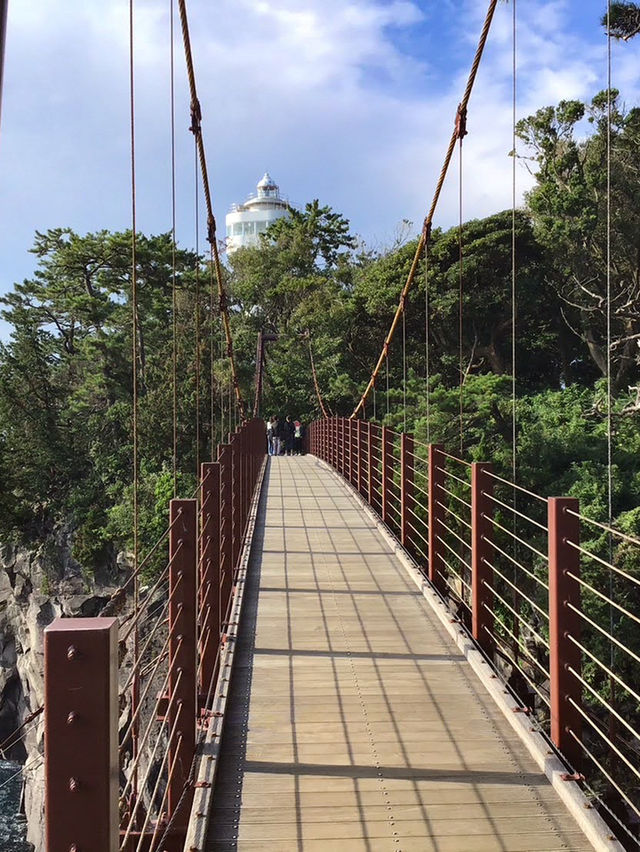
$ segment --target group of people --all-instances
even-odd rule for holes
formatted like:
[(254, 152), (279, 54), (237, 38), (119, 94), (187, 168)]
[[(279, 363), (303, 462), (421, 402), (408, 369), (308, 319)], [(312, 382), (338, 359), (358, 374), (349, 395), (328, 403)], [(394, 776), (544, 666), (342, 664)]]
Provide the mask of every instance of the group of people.
[(267, 421), (266, 428), (269, 455), (298, 455), (303, 454), (304, 450), (303, 440), (304, 436), (304, 428), (300, 420), (293, 420), (290, 414), (283, 420), (277, 416), (273, 416)]

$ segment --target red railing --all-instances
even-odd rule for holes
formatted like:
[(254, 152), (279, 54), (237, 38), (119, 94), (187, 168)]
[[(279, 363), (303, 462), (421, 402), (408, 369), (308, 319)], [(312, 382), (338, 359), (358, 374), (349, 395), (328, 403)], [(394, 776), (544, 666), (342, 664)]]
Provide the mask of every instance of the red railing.
[(563, 497), (544, 498), (498, 475), (488, 461), (471, 463), (447, 453), (441, 445), (421, 443), (413, 437), (370, 422), (334, 417), (313, 423), (308, 430), (308, 450), (335, 468), (374, 510), (444, 600), (541, 731), (545, 733), (570, 770), (567, 778), (578, 782), (630, 849), (640, 847), (636, 832), (640, 819), (640, 630), (640, 539), (580, 514), (578, 499)]
[[(170, 501), (168, 529), (139, 568), (139, 600), (134, 610), (131, 599), (132, 579), (114, 595), (105, 611), (122, 610), (99, 618), (56, 619), (45, 633), (45, 805), (48, 852), (91, 850), (95, 852), (152, 852), (182, 850), (194, 791), (197, 744), (206, 727), (219, 683), (220, 664), (236, 590), (236, 574), (255, 509), (266, 451), (264, 423), (256, 419), (239, 428), (217, 452), (217, 461), (203, 464), (196, 498)], [(168, 541), (165, 564), (160, 559)]]

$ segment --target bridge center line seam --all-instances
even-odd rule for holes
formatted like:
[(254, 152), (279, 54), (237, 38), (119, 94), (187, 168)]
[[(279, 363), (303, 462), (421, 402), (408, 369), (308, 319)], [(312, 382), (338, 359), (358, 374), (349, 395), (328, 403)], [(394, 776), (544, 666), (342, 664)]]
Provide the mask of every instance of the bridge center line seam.
[(334, 577), (326, 554), (321, 554), (321, 561), (328, 577), (331, 589), (332, 602), (340, 623), (340, 626), (347, 649), (349, 664), (364, 721), (373, 760), (376, 768), (384, 805), (388, 812), (387, 821), (392, 834), (391, 838), (396, 846), (396, 852), (402, 852), (402, 848), (398, 845), (401, 841), (396, 826), (396, 822), (392, 804), (385, 782), (377, 746), (371, 723), (352, 656), (352, 647), (349, 635), (344, 623), (336, 594)]

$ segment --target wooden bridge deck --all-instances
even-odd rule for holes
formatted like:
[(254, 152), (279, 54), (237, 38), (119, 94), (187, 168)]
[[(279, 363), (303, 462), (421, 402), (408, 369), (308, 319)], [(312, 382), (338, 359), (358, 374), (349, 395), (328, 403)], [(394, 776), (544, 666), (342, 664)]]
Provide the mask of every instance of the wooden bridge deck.
[(479, 682), (373, 522), (344, 485), (312, 456), (271, 459), (257, 526), (222, 751), (215, 789), (207, 849), (325, 852), (408, 852), (579, 850), (592, 848), (503, 716)]

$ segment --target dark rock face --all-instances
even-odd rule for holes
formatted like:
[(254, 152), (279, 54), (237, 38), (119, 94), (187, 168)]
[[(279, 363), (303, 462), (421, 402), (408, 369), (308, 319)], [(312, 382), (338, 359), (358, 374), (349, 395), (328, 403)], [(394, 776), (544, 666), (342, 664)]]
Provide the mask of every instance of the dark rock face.
[[(80, 617), (98, 615), (119, 583), (115, 554), (111, 565), (104, 565), (99, 573), (102, 580), (112, 580), (112, 585), (97, 583), (72, 557), (72, 532), (62, 529), (36, 551), (7, 544), (0, 546), (0, 743), (42, 705), (44, 698), (44, 630), (57, 616)], [(37, 721), (27, 724), (23, 741), (11, 747), (5, 757), (33, 766), (25, 775), (24, 807), (28, 825), (28, 840), (38, 849), (44, 849), (43, 824), (43, 764), (37, 757), (43, 753), (44, 723), (41, 715)]]

